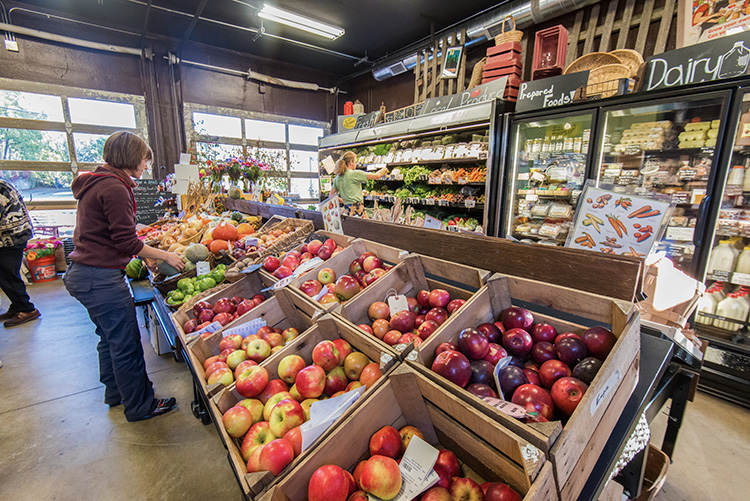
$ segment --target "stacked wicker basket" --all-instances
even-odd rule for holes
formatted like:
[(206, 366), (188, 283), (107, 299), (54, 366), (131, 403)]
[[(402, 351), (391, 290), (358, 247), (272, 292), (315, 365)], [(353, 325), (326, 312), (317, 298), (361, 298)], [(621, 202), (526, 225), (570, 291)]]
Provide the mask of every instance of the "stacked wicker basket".
[(632, 91), (639, 70), (644, 61), (640, 53), (634, 50), (622, 49), (606, 53), (602, 52), (595, 52), (587, 54), (575, 60), (565, 69), (564, 74), (569, 74), (589, 70), (589, 76), (586, 91), (587, 96), (598, 96), (603, 98), (610, 97), (617, 94), (621, 79), (631, 79), (628, 83), (628, 91)]

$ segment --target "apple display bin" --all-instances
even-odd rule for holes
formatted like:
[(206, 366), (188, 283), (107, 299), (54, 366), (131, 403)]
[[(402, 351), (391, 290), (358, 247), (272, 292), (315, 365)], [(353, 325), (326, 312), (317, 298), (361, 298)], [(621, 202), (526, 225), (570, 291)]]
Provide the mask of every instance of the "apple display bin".
[[(390, 375), (385, 384), (381, 385), (317, 446), (314, 452), (308, 455), (258, 499), (262, 501), (303, 501), (307, 499), (308, 483), (314, 472), (323, 465), (334, 464), (352, 472), (358, 462), (369, 458), (369, 438), (382, 427), (389, 425), (398, 429), (407, 425), (415, 426), (423, 432), (426, 441), (437, 448), (447, 448), (455, 454), (462, 465), (464, 476), (472, 478), (480, 484), (484, 481), (501, 481), (511, 485), (526, 501), (557, 500), (557, 495), (551, 465), (546, 461), (543, 453), (512, 432), (497, 433), (497, 424), (491, 418), (459, 401), (449, 393), (436, 388), (427, 394), (422, 388), (435, 385), (402, 363)], [(500, 451), (514, 449), (512, 456)]]
[[(575, 500), (583, 487), (637, 383), (640, 349), (640, 316), (632, 303), (531, 280), (497, 274), (492, 276), (485, 286), (420, 347), (420, 351), (406, 354), (407, 364), (427, 379), (496, 421), (499, 433), (513, 432), (544, 452), (553, 465), (559, 495), (562, 500)], [(434, 350), (441, 342), (456, 341), (462, 329), (498, 320), (501, 312), (512, 305), (521, 306), (530, 310), (537, 321), (546, 321), (562, 332), (568, 331), (579, 332), (593, 325), (606, 325), (619, 338), (577, 408), (564, 427), (560, 421), (527, 424), (506, 415), (484, 401), (429, 369), (435, 357)], [(566, 316), (574, 321), (563, 320)]]
[(301, 333), (299, 339), (306, 335), (315, 322), (312, 318), (307, 316), (296, 304), (300, 302), (300, 298), (281, 289), (268, 299), (244, 315), (204, 338), (199, 336), (186, 346), (186, 352), (190, 363), (194, 369), (201, 392), (210, 398), (225, 387), (221, 384), (208, 385), (204, 373), (203, 363), (210, 357), (220, 353), (219, 345), (223, 337), (223, 332), (227, 330), (244, 324), (258, 318), (265, 320), (266, 325), (283, 329), (295, 326)]
[[(445, 289), (450, 293), (452, 299), (463, 299), (468, 301), (488, 280), (490, 272), (476, 268), (416, 254), (408, 254), (398, 266), (369, 286), (362, 292), (350, 300), (344, 303), (338, 312), (342, 317), (356, 326), (360, 324), (371, 324), (367, 311), (371, 304), (377, 301), (386, 301), (387, 295), (395, 293), (415, 298), (420, 290)], [(428, 339), (432, 338), (443, 329), (447, 322), (437, 329)], [(399, 346), (400, 353), (407, 346)]]
[[(293, 288), (318, 308), (330, 313), (338, 309), (341, 305), (337, 303), (321, 304), (305, 294), (299, 288), (306, 280), (317, 279), (319, 271), (324, 268), (332, 268), (338, 278), (349, 272), (349, 265), (364, 252), (372, 252), (385, 263), (396, 267), (409, 252), (365, 239), (357, 239), (352, 241), (350, 246), (317, 266), (294, 279), (289, 286)], [(350, 301), (363, 294), (363, 292), (358, 292)], [(377, 280), (382, 280), (385, 276)]]
[(280, 481), (309, 455), (316, 453), (317, 447), (346, 417), (359, 407), (381, 386), (386, 382), (388, 376), (399, 363), (393, 351), (389, 357), (382, 357), (382, 348), (369, 337), (364, 336), (358, 331), (332, 315), (323, 315), (305, 335), (292, 340), (284, 350), (271, 356), (261, 364), (269, 372), (269, 380), (278, 378), (278, 365), (286, 355), (296, 354), (302, 357), (308, 365), (312, 365), (312, 350), (321, 341), (341, 338), (349, 342), (353, 349), (365, 353), (374, 363), (385, 359), (389, 361), (380, 364), (383, 375), (372, 387), (367, 389), (360, 398), (315, 441), (276, 477), (269, 472), (246, 473), (246, 464), (242, 457), (240, 450), (242, 439), (231, 438), (223, 427), (222, 414), (245, 398), (236, 391), (234, 383), (214, 396), (209, 401), (209, 410), (227, 447), (229, 460), (241, 488), (246, 499), (256, 499), (270, 487)]
[(261, 294), (269, 298), (269, 293), (260, 292), (264, 289), (270, 286), (273, 282), (268, 277), (255, 272), (256, 273), (243, 274), (241, 279), (223, 287), (219, 286), (215, 292), (207, 291), (211, 293), (195, 301), (197, 297), (180, 306), (178, 310), (171, 315), (176, 331), (181, 342), (185, 347), (189, 342), (188, 335), (185, 334), (183, 326), (188, 320), (195, 318), (192, 309), (193, 305), (198, 301), (206, 301), (211, 304), (214, 305), (217, 300), (224, 297), (230, 298), (236, 296), (250, 298), (257, 294)]

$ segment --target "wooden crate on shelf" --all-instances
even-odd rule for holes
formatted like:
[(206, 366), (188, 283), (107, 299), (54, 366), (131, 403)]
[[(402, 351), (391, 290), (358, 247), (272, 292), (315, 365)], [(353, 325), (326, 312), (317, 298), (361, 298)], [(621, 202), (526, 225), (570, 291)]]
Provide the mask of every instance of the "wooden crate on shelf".
[[(496, 420), (498, 425), (514, 432), (544, 452), (552, 463), (561, 500), (575, 500), (582, 489), (638, 380), (638, 365), (640, 350), (640, 318), (634, 304), (531, 280), (508, 276), (494, 275), (483, 289), (475, 295), (413, 354), (407, 355), (408, 364), (428, 380), (450, 392), (462, 401)], [(560, 332), (579, 332), (593, 325), (607, 325), (618, 338), (616, 344), (603, 364), (575, 412), (564, 427), (560, 421), (526, 424), (508, 416), (478, 397), (450, 382), (431, 370), (435, 349), (440, 343), (450, 341), (455, 342), (463, 329), (499, 320), (501, 312), (512, 305), (522, 306), (532, 311), (537, 322), (545, 321), (551, 324)]]
[(314, 324), (314, 320), (306, 315), (297, 305), (302, 299), (282, 288), (268, 299), (238, 319), (204, 338), (199, 336), (194, 342), (185, 347), (189, 362), (193, 367), (201, 392), (210, 398), (222, 390), (224, 386), (220, 384), (207, 385), (203, 364), (207, 359), (220, 353), (219, 345), (226, 330), (241, 326), (256, 319), (261, 319), (265, 321), (266, 325), (283, 329), (293, 327), (301, 331), (299, 337), (303, 337)]
[[(229, 459), (244, 495), (249, 499), (256, 498), (270, 487), (284, 478), (286, 474), (303, 461), (307, 455), (314, 454), (317, 446), (329, 434), (383, 384), (387, 381), (388, 376), (399, 363), (393, 351), (388, 362), (380, 367), (383, 374), (373, 386), (365, 391), (362, 396), (315, 441), (275, 478), (270, 472), (246, 473), (246, 463), (241, 454), (241, 439), (231, 438), (222, 425), (222, 414), (245, 398), (238, 393), (233, 384), (217, 394), (209, 401), (208, 407), (228, 450)], [(269, 380), (278, 378), (278, 367), (281, 360), (287, 355), (294, 354), (301, 356), (308, 365), (312, 364), (312, 351), (319, 342), (326, 340), (344, 339), (357, 351), (363, 352), (376, 364), (382, 359), (382, 347), (373, 342), (373, 338), (366, 336), (339, 319), (331, 315), (325, 315), (304, 335), (292, 340), (283, 351), (273, 355), (261, 364), (268, 371)]]
[[(427, 256), (411, 254), (404, 257), (400, 265), (368, 287), (361, 293), (345, 303), (337, 313), (355, 326), (362, 324), (371, 324), (368, 314), (368, 308), (375, 301), (386, 301), (387, 295), (395, 293), (415, 298), (420, 290), (444, 289), (450, 293), (451, 299), (462, 299), (467, 300), (486, 283), (490, 275), (488, 271)], [(444, 326), (440, 326), (436, 332), (440, 331)]]
[(498, 429), (492, 419), (470, 407), (464, 405), (448, 392), (443, 391), (435, 395), (424, 394), (419, 380), (424, 378), (405, 365), (399, 365), (385, 382), (320, 443), (313, 454), (308, 455), (259, 499), (263, 501), (305, 501), (309, 481), (313, 473), (320, 467), (327, 464), (335, 464), (351, 472), (360, 460), (369, 458), (369, 438), (382, 427), (389, 425), (398, 429), (407, 425), (415, 426), (423, 432), (426, 441), (437, 448), (446, 448), (454, 452), (462, 465), (464, 475), (478, 481), (501, 481), (511, 486), (526, 500), (557, 500), (557, 495), (551, 466), (540, 451), (530, 454), (530, 444), (510, 431)]

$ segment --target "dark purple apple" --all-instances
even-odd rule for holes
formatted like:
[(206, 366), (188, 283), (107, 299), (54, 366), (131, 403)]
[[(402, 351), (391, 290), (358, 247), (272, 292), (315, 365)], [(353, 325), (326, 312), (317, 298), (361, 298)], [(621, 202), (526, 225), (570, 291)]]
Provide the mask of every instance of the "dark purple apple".
[(524, 360), (517, 356), (516, 355), (512, 355), (509, 364), (510, 365), (516, 366), (520, 368), (524, 368)]
[(590, 385), (602, 365), (602, 361), (594, 357), (587, 357), (576, 364), (572, 372), (572, 376)]
[(477, 396), (481, 397), (488, 396), (493, 398), (497, 398), (496, 392), (489, 386), (485, 384), (471, 384), (465, 389), (469, 392)]
[(470, 359), (475, 360), (482, 359), (489, 351), (489, 340), (477, 330), (472, 328), (467, 328), (462, 330), (458, 337), (458, 346), (460, 351)]
[(546, 341), (541, 341), (535, 343), (532, 348), (531, 355), (532, 359), (539, 365), (543, 364), (545, 361), (558, 358), (555, 346), (551, 343)]
[(485, 335), (491, 343), (500, 343), (502, 338), (502, 333), (495, 324), (491, 323), (484, 323), (477, 326), (477, 330)]
[(494, 366), (485, 360), (472, 360), (470, 363), (472, 373), (470, 383), (490, 385), (490, 386), (494, 384), (494, 379), (493, 372)]
[(543, 322), (534, 324), (530, 332), (532, 338), (535, 343), (546, 341), (553, 344), (557, 334), (557, 330), (551, 325), (545, 322)]
[(518, 356), (523, 359), (527, 358), (532, 348), (533, 344), (532, 338), (528, 332), (520, 328), (512, 328), (503, 333), (502, 344), (509, 354)]
[(556, 342), (555, 347), (557, 350), (558, 358), (572, 368), (581, 360), (587, 357), (588, 351), (583, 341), (574, 337), (566, 337)]
[(585, 331), (580, 335), (587, 348), (589, 354), (601, 360), (605, 360), (607, 356), (617, 341), (617, 337), (612, 332), (605, 328), (600, 326), (596, 326)]
[(515, 328), (529, 331), (534, 322), (533, 316), (530, 311), (519, 307), (510, 307), (502, 312), (501, 320), (506, 329), (513, 329)]
[(432, 365), (432, 370), (457, 385), (463, 388), (469, 383), (472, 373), (469, 361), (464, 354), (457, 351), (449, 350), (441, 353), (436, 357)]
[(391, 329), (395, 329), (402, 333), (406, 333), (410, 331), (415, 328), (416, 316), (412, 311), (406, 310), (402, 310), (397, 313), (391, 317), (390, 321), (390, 325)]
[(515, 366), (509, 365), (501, 370), (499, 374), (499, 380), (502, 391), (506, 398), (513, 395), (514, 391), (520, 386), (529, 383), (528, 379), (523, 369)]

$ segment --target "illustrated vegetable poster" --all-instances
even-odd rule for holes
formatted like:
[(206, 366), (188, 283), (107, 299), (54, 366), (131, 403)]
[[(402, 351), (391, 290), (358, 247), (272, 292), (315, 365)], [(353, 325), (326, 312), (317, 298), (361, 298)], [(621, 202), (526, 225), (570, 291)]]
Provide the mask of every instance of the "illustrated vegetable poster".
[(343, 234), (343, 230), (341, 224), (341, 215), (338, 196), (330, 197), (319, 204), (319, 209), (323, 216), (324, 226), (324, 230), (339, 234)]
[(590, 249), (598, 252), (636, 257), (646, 257), (663, 232), (662, 227), (671, 208), (671, 203), (628, 194), (618, 193), (588, 185), (580, 196), (573, 231), (569, 235), (565, 246), (578, 249)]

